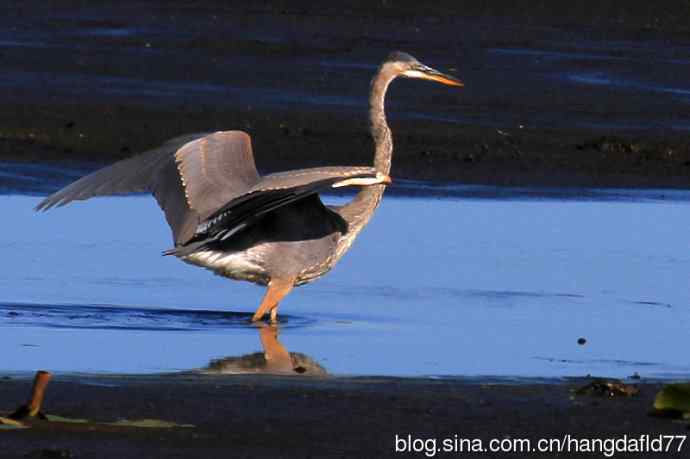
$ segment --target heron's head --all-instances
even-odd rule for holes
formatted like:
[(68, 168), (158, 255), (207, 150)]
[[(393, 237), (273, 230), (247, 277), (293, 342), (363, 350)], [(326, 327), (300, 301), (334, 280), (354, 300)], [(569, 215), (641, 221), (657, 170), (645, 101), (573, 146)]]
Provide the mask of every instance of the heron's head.
[(446, 74), (440, 72), (419, 62), (416, 58), (404, 52), (396, 51), (389, 55), (384, 64), (389, 65), (396, 69), (396, 73), (400, 76), (408, 78), (413, 78), (429, 80), (447, 85), (460, 87), (464, 86), (463, 82), (453, 76)]

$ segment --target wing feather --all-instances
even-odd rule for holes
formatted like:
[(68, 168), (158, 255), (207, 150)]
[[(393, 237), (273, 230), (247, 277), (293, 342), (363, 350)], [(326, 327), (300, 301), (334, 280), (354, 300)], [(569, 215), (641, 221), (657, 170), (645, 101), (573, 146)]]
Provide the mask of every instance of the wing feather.
[(151, 192), (164, 212), (172, 231), (175, 244), (183, 244), (193, 237), (198, 223), (204, 219), (203, 215), (215, 210), (237, 195), (245, 192), (258, 182), (249, 136), (241, 131), (227, 131), (210, 134), (195, 134), (183, 136), (170, 140), (160, 147), (131, 158), (117, 162), (80, 179), (46, 198), (37, 205), (36, 210), (44, 210), (65, 205), (73, 201), (89, 199), (93, 197), (141, 192)]
[(371, 167), (324, 167), (277, 173), (260, 177), (256, 169), (249, 135), (241, 131), (223, 131), (210, 134), (196, 134), (176, 138), (156, 149), (135, 157), (121, 161), (84, 177), (43, 200), (35, 209), (44, 210), (97, 196), (142, 192), (151, 192), (164, 212), (172, 231), (175, 244), (180, 249), (187, 244), (194, 245), (209, 238), (225, 238), (253, 224), (270, 212), (315, 194), (324, 189), (352, 178), (378, 178), (376, 170)]
[(234, 198), (245, 193), (260, 181), (254, 162), (250, 138), (246, 133), (239, 131), (227, 131), (215, 133), (186, 144), (176, 152), (175, 158), (185, 191), (185, 198), (189, 207), (197, 212), (204, 220)]
[(377, 178), (377, 171), (371, 167), (325, 167), (278, 173), (265, 176), (247, 192), (233, 199), (198, 225), (194, 237), (189, 240), (189, 245), (182, 245), (165, 253), (183, 256), (200, 249), (213, 242), (227, 239), (242, 230), (256, 223), (269, 213), (275, 210), (312, 196), (347, 178)]

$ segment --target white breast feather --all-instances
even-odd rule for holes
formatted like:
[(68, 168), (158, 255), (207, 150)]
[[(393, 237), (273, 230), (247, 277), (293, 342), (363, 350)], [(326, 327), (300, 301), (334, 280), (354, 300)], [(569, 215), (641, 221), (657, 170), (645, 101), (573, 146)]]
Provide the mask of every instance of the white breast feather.
[(265, 275), (265, 271), (263, 267), (255, 263), (244, 253), (230, 253), (210, 250), (206, 250), (193, 253), (182, 258), (186, 262), (209, 269), (219, 275), (235, 279), (246, 280), (257, 282)]

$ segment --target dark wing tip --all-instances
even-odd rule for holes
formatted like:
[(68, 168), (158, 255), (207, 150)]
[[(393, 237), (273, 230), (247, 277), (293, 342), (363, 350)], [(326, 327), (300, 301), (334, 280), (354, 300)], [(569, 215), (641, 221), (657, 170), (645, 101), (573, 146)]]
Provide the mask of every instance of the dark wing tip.
[(51, 198), (46, 198), (40, 202), (34, 207), (34, 211), (37, 212), (44, 212), (48, 210), (56, 204), (49, 199)]
[(34, 208), (34, 211), (39, 212), (44, 212), (51, 209), (55, 207), (62, 207), (68, 203), (63, 196), (54, 195), (50, 195), (37, 204)]

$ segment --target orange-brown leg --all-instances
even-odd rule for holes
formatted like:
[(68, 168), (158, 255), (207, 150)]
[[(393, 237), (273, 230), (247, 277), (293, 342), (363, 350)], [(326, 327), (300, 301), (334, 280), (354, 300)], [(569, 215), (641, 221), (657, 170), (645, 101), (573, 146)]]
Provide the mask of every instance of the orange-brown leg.
[(295, 278), (287, 278), (279, 279), (277, 278), (270, 281), (265, 295), (260, 305), (253, 316), (252, 321), (262, 320), (266, 313), (271, 313), (271, 322), (277, 322), (277, 309), (280, 301), (291, 291), (294, 286)]

